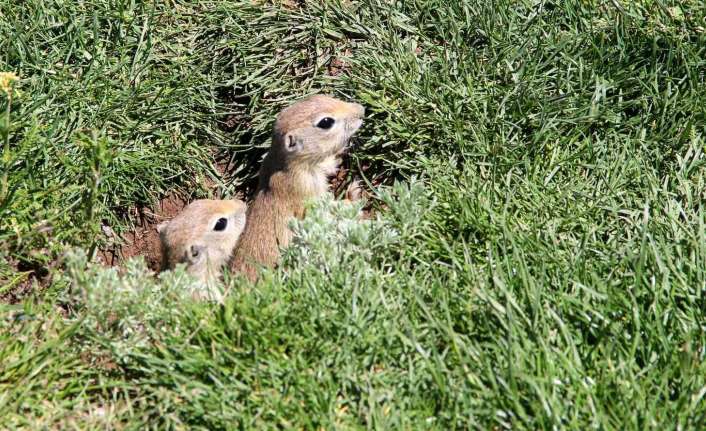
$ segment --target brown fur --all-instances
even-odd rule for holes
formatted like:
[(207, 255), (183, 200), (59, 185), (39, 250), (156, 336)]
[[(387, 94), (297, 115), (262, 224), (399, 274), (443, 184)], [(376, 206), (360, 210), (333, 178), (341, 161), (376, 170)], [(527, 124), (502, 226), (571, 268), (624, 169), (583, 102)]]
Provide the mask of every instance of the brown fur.
[[(260, 169), (258, 189), (248, 211), (246, 226), (240, 238), (232, 265), (234, 271), (243, 273), (251, 280), (256, 279), (258, 266), (274, 266), (278, 262), (281, 248), (289, 244), (292, 234), (287, 224), (293, 218), (303, 219), (306, 201), (322, 195), (328, 191), (327, 177), (335, 173), (339, 161), (337, 156), (343, 151), (349, 140), (362, 123), (364, 109), (360, 104), (344, 102), (324, 95), (316, 95), (296, 103), (280, 112), (274, 126), (272, 146)], [(329, 131), (316, 126), (323, 117), (330, 117), (335, 120), (335, 124)]]
[[(192, 202), (170, 221), (163, 223), (158, 227), (162, 249), (163, 261), (163, 270), (172, 269), (178, 264), (182, 263), (186, 265), (186, 270), (202, 281), (207, 283), (218, 279), (221, 273), (221, 269), (231, 261), (232, 253), (245, 225), (246, 207), (245, 203), (239, 200), (211, 200), (203, 199)], [(215, 225), (221, 217), (227, 220), (225, 228), (219, 231), (214, 230)]]

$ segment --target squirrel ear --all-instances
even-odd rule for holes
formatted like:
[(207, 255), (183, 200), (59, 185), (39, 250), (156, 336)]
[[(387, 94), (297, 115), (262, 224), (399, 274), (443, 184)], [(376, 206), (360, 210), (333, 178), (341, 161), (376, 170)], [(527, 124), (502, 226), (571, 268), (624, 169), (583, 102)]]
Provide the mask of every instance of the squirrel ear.
[(156, 229), (159, 234), (162, 234), (167, 226), (169, 222), (170, 221), (166, 221), (162, 222), (157, 225), (156, 224)]

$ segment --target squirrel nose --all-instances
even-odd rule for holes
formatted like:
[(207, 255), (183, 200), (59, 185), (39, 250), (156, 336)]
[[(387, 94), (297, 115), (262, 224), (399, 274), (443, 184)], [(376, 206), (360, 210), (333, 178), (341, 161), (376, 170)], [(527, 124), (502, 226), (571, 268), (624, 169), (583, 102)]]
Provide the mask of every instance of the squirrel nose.
[(203, 252), (205, 248), (204, 246), (198, 245), (192, 245), (190, 248), (191, 258), (198, 258)]

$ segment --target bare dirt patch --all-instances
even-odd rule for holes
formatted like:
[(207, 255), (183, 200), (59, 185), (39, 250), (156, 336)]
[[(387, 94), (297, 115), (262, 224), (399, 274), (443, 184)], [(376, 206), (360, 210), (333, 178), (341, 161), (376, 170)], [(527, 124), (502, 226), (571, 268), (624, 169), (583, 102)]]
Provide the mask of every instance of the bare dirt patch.
[(349, 65), (346, 59), (352, 55), (352, 51), (347, 48), (344, 52), (342, 56), (333, 57), (330, 62), (328, 66), (328, 75), (336, 77), (346, 72), (349, 67)]
[[(147, 266), (154, 271), (160, 271), (162, 263), (162, 255), (159, 234), (157, 228), (159, 224), (174, 217), (186, 206), (187, 202), (179, 196), (172, 194), (162, 199), (155, 208), (143, 207), (130, 209), (132, 218), (138, 221), (134, 230), (124, 233), (121, 240), (116, 240), (111, 247), (101, 250), (97, 254), (98, 261), (106, 265), (115, 266), (132, 257), (139, 256), (144, 256)], [(114, 235), (108, 226), (104, 231), (108, 236)]]
[[(10, 304), (16, 304), (20, 302), (31, 293), (42, 290), (51, 283), (51, 273), (50, 268), (43, 266), (38, 263), (29, 263), (20, 261), (10, 258), (8, 262), (13, 270), (11, 280), (2, 280), (2, 293), (0, 293), (0, 302)], [(53, 261), (51, 265), (56, 265)]]

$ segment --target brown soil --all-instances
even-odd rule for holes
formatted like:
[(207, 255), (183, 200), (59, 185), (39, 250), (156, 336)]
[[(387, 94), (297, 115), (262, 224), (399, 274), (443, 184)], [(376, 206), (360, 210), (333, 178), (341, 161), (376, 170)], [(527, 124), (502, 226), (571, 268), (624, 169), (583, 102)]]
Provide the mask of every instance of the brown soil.
[[(7, 286), (7, 283), (13, 283), (12, 287), (8, 290), (0, 294), (0, 302), (10, 304), (16, 304), (20, 302), (31, 293), (36, 291), (40, 291), (51, 283), (51, 275), (50, 268), (45, 267), (38, 264), (30, 264), (18, 261), (10, 258), (9, 262), (13, 270), (13, 280), (0, 280), (0, 286)], [(54, 266), (57, 262), (52, 262), (50, 266)]]
[(346, 57), (350, 57), (352, 53), (350, 49), (346, 49), (341, 57), (334, 57), (330, 62), (328, 66), (328, 71), (329, 75), (335, 77), (340, 75), (344, 73), (349, 68), (349, 64), (345, 60)]
[[(1, 294), (0, 295), (0, 303), (12, 304), (16, 304), (18, 303), (32, 292), (40, 289), (41, 285), (37, 280), (32, 273), (26, 273), (20, 277), (24, 278), (21, 280), (9, 290)], [(35, 286), (39, 283), (39, 287)]]
[[(140, 207), (131, 209), (133, 219), (138, 221), (135, 229), (124, 234), (121, 241), (116, 241), (112, 247), (97, 252), (98, 261), (106, 265), (115, 266), (127, 259), (137, 256), (143, 256), (149, 268), (155, 271), (161, 270), (162, 256), (159, 234), (157, 228), (159, 224), (174, 217), (183, 209), (187, 202), (180, 197), (172, 194), (161, 200), (156, 208)], [(111, 228), (105, 228), (103, 232), (109, 232), (108, 236), (113, 235)]]

